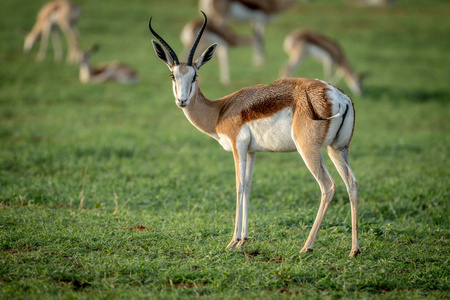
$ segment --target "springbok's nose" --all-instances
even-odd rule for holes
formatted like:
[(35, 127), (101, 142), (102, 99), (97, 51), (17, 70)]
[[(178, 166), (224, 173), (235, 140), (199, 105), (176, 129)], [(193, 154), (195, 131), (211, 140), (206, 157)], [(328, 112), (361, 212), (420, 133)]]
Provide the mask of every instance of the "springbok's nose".
[(179, 106), (183, 107), (186, 106), (187, 102), (187, 99), (178, 99), (179, 105)]

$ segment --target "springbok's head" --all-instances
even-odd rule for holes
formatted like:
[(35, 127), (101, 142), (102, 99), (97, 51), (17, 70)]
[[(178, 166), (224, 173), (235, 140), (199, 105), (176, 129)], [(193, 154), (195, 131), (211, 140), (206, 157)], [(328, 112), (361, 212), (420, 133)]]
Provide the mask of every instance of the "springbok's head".
[(193, 60), (195, 51), (205, 28), (206, 27), (207, 19), (206, 15), (202, 12), (204, 16), (204, 22), (191, 49), (187, 62), (182, 62), (180, 63), (176, 54), (173, 50), (152, 28), (151, 23), (152, 17), (149, 21), (149, 28), (153, 35), (157, 38), (159, 42), (152, 40), (153, 47), (158, 58), (166, 64), (170, 68), (173, 84), (173, 90), (176, 103), (179, 107), (184, 108), (188, 106), (192, 97), (196, 91), (197, 85), (197, 73), (203, 65), (213, 57), (217, 44), (213, 44), (207, 48), (199, 58), (194, 63)]
[(89, 50), (81, 51), (80, 54), (80, 60), (79, 64), (82, 65), (89, 65), (91, 55), (95, 53), (99, 50), (99, 46), (96, 44), (94, 44)]
[(369, 73), (371, 72), (364, 72), (360, 73), (356, 73), (352, 74), (349, 78), (345, 78), (349, 87), (354, 94), (359, 97), (363, 95), (364, 93), (363, 81), (372, 74)]

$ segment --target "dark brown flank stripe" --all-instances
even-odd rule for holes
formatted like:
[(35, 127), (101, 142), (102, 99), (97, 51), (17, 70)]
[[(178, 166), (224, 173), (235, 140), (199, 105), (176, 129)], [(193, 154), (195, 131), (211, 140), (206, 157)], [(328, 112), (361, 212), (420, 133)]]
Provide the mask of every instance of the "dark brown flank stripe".
[(351, 67), (342, 49), (338, 43), (331, 39), (320, 34), (314, 32), (306, 31), (300, 31), (295, 36), (296, 41), (306, 41), (307, 43), (315, 45), (329, 53), (337, 65), (347, 68), (351, 71)]
[(289, 7), (292, 2), (293, 1), (271, 1), (251, 0), (235, 0), (235, 1), (240, 3), (244, 6), (251, 10), (258, 10), (262, 11), (267, 14), (269, 14), (279, 12)]
[(270, 117), (278, 112), (283, 109), (288, 107), (292, 107), (293, 99), (292, 95), (279, 95), (269, 100), (263, 99), (253, 104), (249, 107), (241, 112), (241, 119), (243, 123), (246, 123), (257, 119)]
[[(326, 97), (327, 85), (321, 81), (301, 78), (303, 79), (280, 79), (269, 85), (261, 85), (245, 88), (223, 98), (211, 101), (205, 98), (198, 87), (187, 109), (198, 104), (202, 106), (202, 110), (191, 114), (190, 119), (199, 129), (210, 134), (224, 134), (228, 136), (233, 144), (243, 124), (255, 120), (269, 117), (286, 108), (291, 108), (293, 115), (293, 129), (300, 135), (308, 134), (317, 126), (321, 127), (321, 136), (314, 137), (319, 144), (324, 140), (330, 124), (330, 120), (322, 120), (310, 122), (312, 114), (319, 118), (329, 118), (332, 114), (332, 104)], [(308, 102), (307, 96), (314, 110), (313, 114)], [(211, 119), (210, 121), (205, 120), (207, 114)]]
[[(289, 107), (295, 110), (295, 106), (309, 116), (318, 120), (324, 120), (331, 116), (331, 108), (332, 104), (328, 101), (325, 93), (327, 89), (324, 83), (315, 80), (305, 79), (300, 80), (296, 79), (284, 79), (277, 81), (270, 85), (259, 85), (249, 88), (243, 89), (227, 97), (226, 102), (220, 113), (220, 118), (218, 124), (229, 121), (236, 122), (235, 117), (239, 115), (241, 124), (255, 120), (270, 117), (285, 108)], [(247, 106), (238, 113), (232, 102), (239, 101), (245, 103), (246, 99), (255, 99)], [(295, 99), (304, 99), (299, 101)]]

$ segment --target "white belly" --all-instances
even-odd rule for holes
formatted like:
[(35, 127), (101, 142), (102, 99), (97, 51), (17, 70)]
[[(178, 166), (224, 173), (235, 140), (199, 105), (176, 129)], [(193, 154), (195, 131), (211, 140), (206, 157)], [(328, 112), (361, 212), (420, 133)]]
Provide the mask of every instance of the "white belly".
[(266, 16), (261, 11), (253, 9), (250, 9), (238, 2), (231, 2), (230, 5), (230, 10), (229, 15), (230, 19), (232, 19), (238, 21), (259, 20), (259, 21), (264, 20), (265, 20)]
[(316, 59), (320, 61), (332, 61), (332, 58), (328, 52), (321, 48), (311, 44), (307, 46), (308, 52), (308, 53)]
[(267, 118), (260, 119), (250, 122), (245, 125), (248, 128), (250, 136), (249, 149), (250, 152), (287, 152), (296, 151), (295, 143), (292, 138), (292, 108), (286, 108)]
[[(250, 122), (243, 125), (237, 137), (238, 143), (247, 145), (248, 152), (289, 152), (296, 151), (296, 147), (292, 137), (292, 108), (286, 108), (267, 118), (258, 119)], [(224, 134), (218, 134), (216, 138), (223, 148), (227, 151), (232, 151), (233, 147), (230, 139)]]

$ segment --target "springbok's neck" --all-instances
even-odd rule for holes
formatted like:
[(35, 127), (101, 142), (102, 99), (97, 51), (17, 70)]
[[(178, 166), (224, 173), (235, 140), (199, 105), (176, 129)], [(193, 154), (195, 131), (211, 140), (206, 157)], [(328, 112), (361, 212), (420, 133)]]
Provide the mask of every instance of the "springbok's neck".
[(92, 71), (89, 62), (87, 62), (83, 61), (80, 65), (80, 70), (79, 75), (81, 83), (82, 82), (87, 82), (90, 80)]
[(196, 91), (189, 104), (183, 111), (188, 119), (196, 128), (205, 133), (215, 138), (217, 138), (216, 126), (218, 121), (219, 114), (221, 109), (222, 101), (220, 100), (212, 101), (207, 99), (201, 92), (200, 88), (196, 87)]
[(349, 78), (355, 78), (356, 76), (356, 74), (352, 68), (347, 62), (343, 68), (343, 70), (344, 76), (345, 76)]

